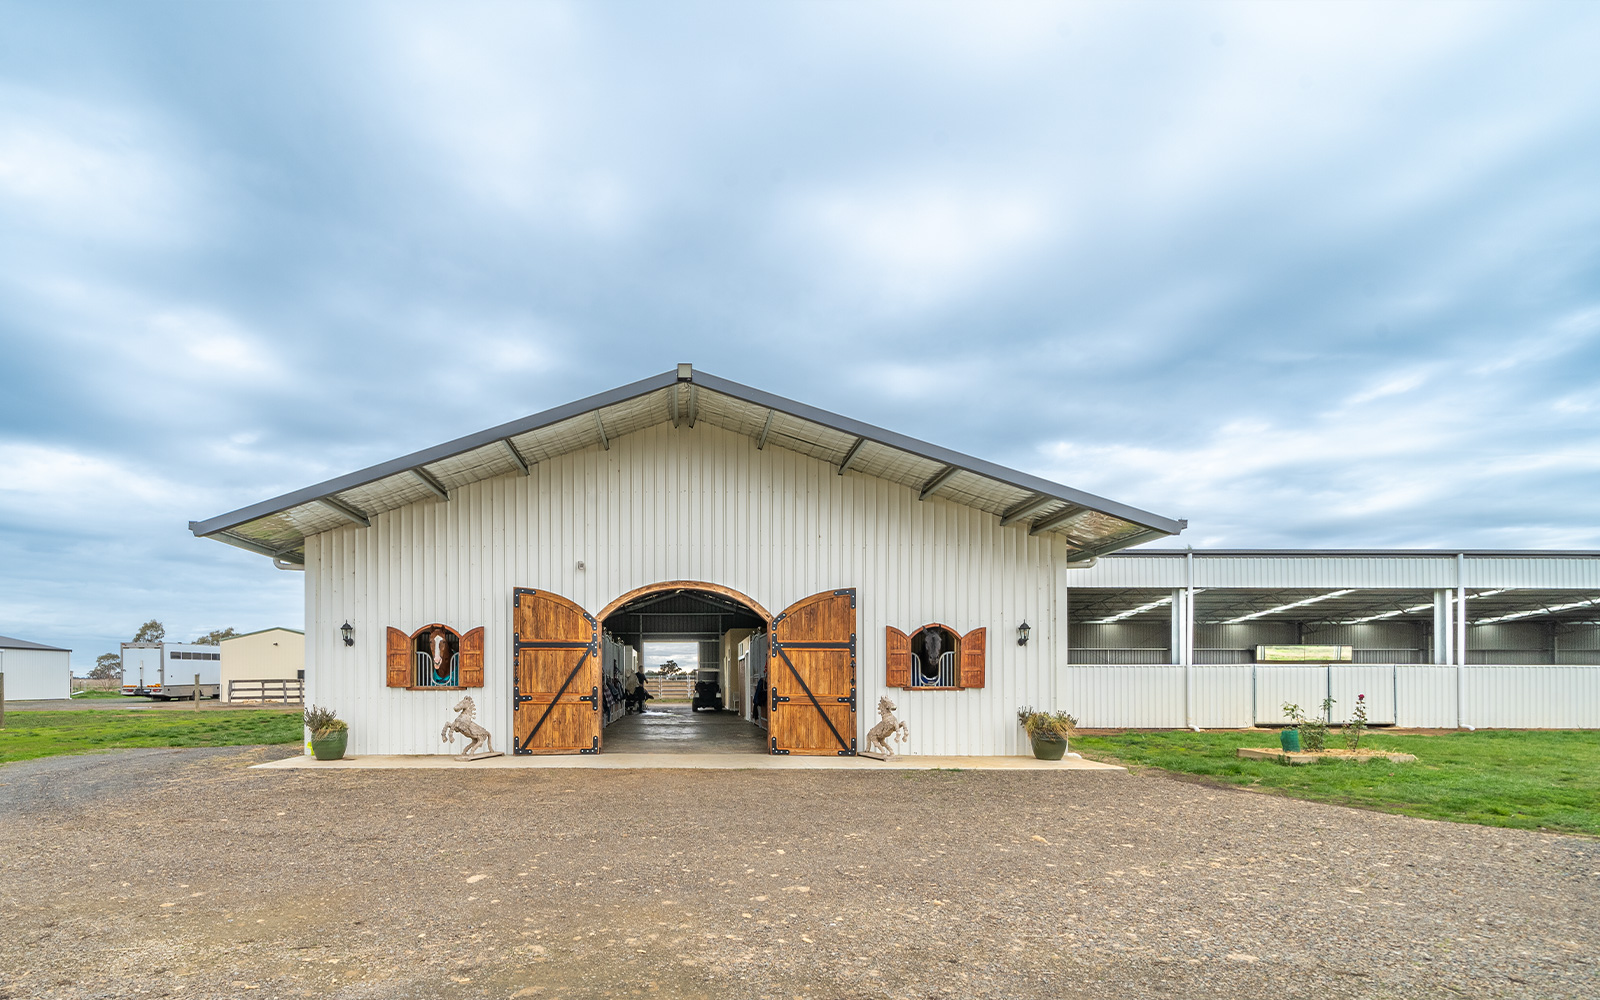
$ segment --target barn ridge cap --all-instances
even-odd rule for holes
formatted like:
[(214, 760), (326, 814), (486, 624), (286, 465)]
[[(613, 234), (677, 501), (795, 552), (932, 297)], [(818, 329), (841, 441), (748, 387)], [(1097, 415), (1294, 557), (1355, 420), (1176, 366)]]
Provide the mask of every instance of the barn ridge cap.
[(448, 500), (453, 488), (509, 474), (527, 475), (538, 463), (597, 445), (609, 450), (615, 438), (662, 423), (693, 427), (701, 420), (756, 440), (758, 448), (781, 447), (827, 462), (839, 472), (871, 475), (906, 485), (923, 501), (933, 496), (989, 512), (1033, 535), (1050, 533), (1066, 539), (1072, 560), (1091, 558), (1183, 531), (1187, 524), (704, 372), (682, 363), (673, 369), (201, 521), (189, 521), (190, 532), (293, 564), (302, 562), (305, 537), (348, 524), (370, 525), (371, 517), (422, 500)]

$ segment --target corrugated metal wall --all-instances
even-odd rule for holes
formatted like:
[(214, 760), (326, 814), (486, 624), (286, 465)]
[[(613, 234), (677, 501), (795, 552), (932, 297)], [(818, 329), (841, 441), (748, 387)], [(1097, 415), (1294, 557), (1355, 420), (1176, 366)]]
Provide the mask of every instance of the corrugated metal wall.
[(0, 671), (5, 674), (5, 697), (7, 701), (63, 699), (71, 696), (70, 652), (64, 650), (0, 649)]
[[(1296, 703), (1313, 716), (1329, 693), (1337, 701), (1331, 716), (1337, 724), (1348, 719), (1360, 694), (1367, 696), (1369, 722), (1415, 728), (1453, 728), (1457, 725), (1456, 666), (1405, 665), (1257, 666), (1195, 666), (1195, 723), (1203, 728), (1242, 728), (1253, 724), (1282, 725), (1284, 702)], [(1600, 728), (1600, 666), (1528, 667), (1498, 665), (1466, 667), (1466, 724), (1479, 728)], [(1186, 724), (1187, 672), (1184, 666), (1070, 666), (1062, 668), (1061, 706), (1087, 728), (1183, 728)]]
[[(423, 503), (373, 517), (371, 528), (341, 528), (308, 539), (306, 575), (308, 699), (335, 708), (351, 725), (351, 753), (439, 753), (438, 733), (461, 693), (391, 690), (384, 686), (384, 629), (390, 625), (408, 632), (436, 620), (461, 629), (486, 626), (486, 687), (471, 691), (499, 749), (511, 730), (509, 614), (514, 586), (553, 590), (596, 614), (615, 597), (646, 584), (683, 579), (716, 583), (743, 592), (773, 615), (814, 592), (849, 587), (858, 588), (860, 736), (876, 721), (875, 703), (883, 690), (884, 625), (909, 628), (937, 620), (959, 630), (988, 627), (988, 685), (979, 691), (891, 691), (913, 733), (909, 752), (927, 754), (1012, 754), (1022, 750), (1014, 714), (1019, 706), (1053, 704), (1055, 559), (1051, 540), (1029, 537), (1024, 524), (1001, 529), (995, 517), (866, 476), (838, 474), (830, 465), (704, 425), (691, 429), (662, 425), (535, 466), (528, 477), (507, 476), (458, 489), (449, 502)], [(1025, 618), (1035, 627), (1030, 645), (1018, 647), (1014, 629)], [(336, 631), (347, 618), (355, 628), (356, 645), (345, 648)]]

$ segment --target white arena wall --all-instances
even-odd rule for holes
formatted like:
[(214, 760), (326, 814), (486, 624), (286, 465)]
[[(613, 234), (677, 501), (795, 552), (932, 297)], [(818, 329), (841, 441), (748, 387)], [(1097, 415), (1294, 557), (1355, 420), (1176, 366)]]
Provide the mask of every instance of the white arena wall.
[(71, 693), (70, 650), (0, 649), (0, 670), (5, 676), (5, 701), (60, 699), (70, 698)]
[[(1332, 721), (1346, 720), (1359, 694), (1367, 694), (1370, 722), (1416, 728), (1600, 728), (1600, 666), (1472, 665), (1461, 667), (1448, 665), (1214, 666), (1152, 665), (1148, 666), (1076, 665), (1061, 668), (1057, 702), (1086, 728), (1232, 728), (1283, 724), (1282, 703), (1292, 701), (1313, 713), (1329, 693), (1336, 699)], [(1458, 702), (1458, 678), (1464, 678), (1465, 697)]]

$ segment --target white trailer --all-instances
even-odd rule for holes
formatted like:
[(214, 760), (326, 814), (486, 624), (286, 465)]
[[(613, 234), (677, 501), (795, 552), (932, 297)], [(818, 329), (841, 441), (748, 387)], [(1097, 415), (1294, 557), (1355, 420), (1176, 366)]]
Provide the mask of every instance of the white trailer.
[(197, 674), (201, 697), (216, 698), (220, 692), (221, 658), (219, 647), (214, 645), (163, 643), (123, 643), (122, 647), (123, 669), (122, 695), (145, 695), (162, 700), (194, 698)]

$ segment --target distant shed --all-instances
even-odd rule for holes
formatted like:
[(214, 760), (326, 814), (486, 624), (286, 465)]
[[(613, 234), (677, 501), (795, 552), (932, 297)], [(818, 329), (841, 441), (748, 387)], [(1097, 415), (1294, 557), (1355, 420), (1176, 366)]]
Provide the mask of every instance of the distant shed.
[(5, 676), (5, 701), (20, 701), (70, 698), (71, 693), (70, 650), (0, 635), (0, 672)]
[[(302, 631), (281, 627), (275, 627), (225, 639), (221, 643), (221, 679), (219, 695), (222, 700), (298, 700), (305, 663), (305, 637)], [(283, 682), (263, 685), (258, 682)]]

